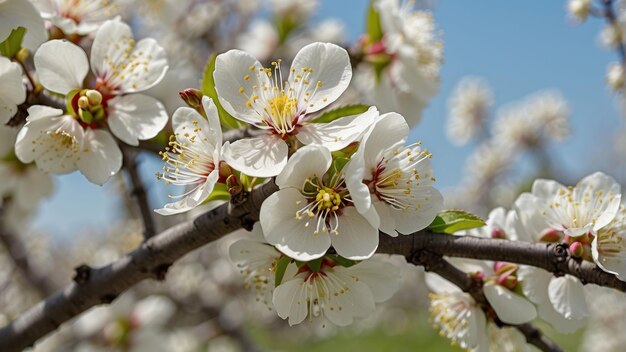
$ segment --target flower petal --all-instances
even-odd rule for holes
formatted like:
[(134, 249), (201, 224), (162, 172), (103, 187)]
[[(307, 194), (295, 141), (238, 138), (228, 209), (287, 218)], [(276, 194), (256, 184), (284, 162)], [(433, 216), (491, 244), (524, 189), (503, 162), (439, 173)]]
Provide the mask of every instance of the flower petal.
[(412, 208), (409, 210), (402, 210), (390, 207), (390, 214), (395, 221), (395, 229), (402, 234), (411, 234), (427, 227), (434, 220), (437, 215), (443, 208), (443, 196), (436, 188), (429, 186), (418, 187), (413, 194), (415, 198), (414, 203), (417, 208)]
[[(291, 70), (288, 81), (290, 87), (297, 87), (307, 81), (311, 83), (306, 90), (311, 93), (309, 97), (302, 92), (298, 106), (306, 106), (306, 113), (312, 113), (320, 110), (336, 100), (345, 90), (349, 85), (352, 75), (352, 70), (349, 56), (346, 50), (334, 44), (317, 42), (310, 44), (302, 48), (296, 55), (291, 66)], [(303, 75), (305, 70), (312, 69), (309, 75), (297, 81), (296, 83), (297, 75)]]
[(400, 287), (401, 281), (401, 276), (397, 267), (391, 263), (383, 261), (374, 257), (359, 263), (346, 269), (355, 276), (359, 278), (359, 281), (367, 285), (371, 291), (375, 302), (383, 302), (391, 298), (397, 292)]
[(53, 92), (65, 95), (71, 90), (83, 87), (83, 82), (89, 70), (89, 65), (87, 57), (82, 48), (70, 42), (63, 40), (52, 40), (43, 44), (35, 54), (34, 61), (39, 80), (44, 87)]
[(306, 124), (299, 129), (296, 136), (304, 145), (316, 144), (323, 145), (331, 151), (337, 151), (360, 139), (371, 124), (375, 122), (378, 115), (377, 107), (370, 107), (368, 111), (362, 114), (342, 117), (329, 123), (310, 123)]
[(589, 211), (598, 214), (592, 229), (596, 231), (610, 223), (614, 219), (618, 212), (621, 201), (621, 186), (611, 177), (601, 172), (597, 172), (583, 178), (575, 187), (581, 191), (575, 193), (575, 199), (583, 202), (589, 197), (588, 192), (593, 192), (591, 203), (587, 201), (585, 207)]
[(259, 74), (259, 70), (262, 66), (257, 59), (245, 52), (240, 50), (230, 50), (228, 52), (218, 55), (216, 59), (214, 75), (215, 87), (221, 104), (226, 111), (234, 117), (242, 121), (253, 124), (261, 125), (260, 116), (254, 109), (247, 106), (250, 97), (261, 87), (270, 86), (270, 81), (266, 74)]
[(366, 169), (371, 169), (376, 167), (381, 160), (381, 153), (395, 145), (404, 144), (409, 133), (409, 127), (402, 115), (394, 112), (381, 115), (369, 133), (363, 141), (364, 147), (364, 151), (365, 165)]
[(566, 319), (580, 320), (589, 316), (589, 312), (584, 293), (584, 287), (578, 278), (570, 275), (564, 275), (566, 276), (552, 278), (549, 284), (548, 289), (549, 299), (556, 311)]
[(26, 95), (26, 90), (22, 80), (22, 71), (20, 66), (16, 63), (12, 62), (6, 58), (0, 56), (0, 124), (4, 124), (9, 121), (10, 118), (14, 116), (17, 110), (17, 106), (25, 101)]
[(308, 309), (304, 294), (304, 282), (301, 275), (283, 283), (275, 288), (272, 301), (278, 315), (283, 319), (289, 318), (289, 325), (292, 326), (301, 323), (305, 319), (308, 314)]
[(565, 334), (569, 334), (574, 332), (585, 326), (587, 322), (587, 318), (577, 319), (566, 319), (559, 313), (555, 310), (552, 304), (548, 301), (547, 301), (537, 307), (538, 314), (541, 319), (547, 322), (559, 332)]
[(165, 204), (163, 208), (153, 210), (157, 213), (165, 216), (183, 213), (195, 208), (202, 204), (213, 191), (219, 177), (219, 170), (215, 169), (207, 177), (206, 181), (191, 193), (179, 200), (178, 201)]
[(287, 144), (281, 139), (271, 134), (267, 134), (260, 137), (241, 139), (229, 144), (228, 143), (223, 146), (223, 158), (230, 166), (250, 176), (261, 177), (270, 177), (278, 175), (287, 164), (288, 150)]
[(354, 207), (345, 207), (338, 220), (338, 234), (334, 235), (329, 235), (333, 246), (339, 255), (345, 258), (356, 260), (361, 260), (366, 259), (372, 256), (378, 246), (378, 230), (371, 225)]
[(168, 115), (162, 103), (150, 96), (139, 94), (130, 94), (116, 97), (109, 101), (109, 108), (108, 121), (110, 130), (114, 135), (127, 144), (134, 146), (139, 145), (139, 140), (146, 140), (154, 137), (164, 128), (168, 121)]
[(522, 291), (526, 297), (536, 304), (541, 304), (549, 300), (547, 287), (553, 277), (552, 273), (545, 270), (529, 266), (522, 265), (518, 269), (518, 276), (521, 282)]
[(322, 234), (314, 235), (313, 233), (316, 229), (315, 224), (316, 218), (310, 219), (306, 216), (301, 219), (296, 219), (296, 211), (300, 209), (306, 204), (306, 200), (297, 189), (291, 188), (284, 188), (273, 194), (264, 201), (261, 207), (260, 214), (260, 218), (261, 226), (267, 242), (277, 247), (280, 251), (297, 260), (304, 261), (309, 261), (322, 257), (330, 246), (331, 240), (327, 234)]
[(211, 138), (209, 139), (215, 144), (217, 148), (221, 149), (222, 143), (222, 135), (221, 124), (219, 118), (219, 114), (216, 106), (213, 100), (207, 96), (203, 96), (202, 101), (203, 106), (205, 113), (207, 117), (208, 124), (208, 128), (207, 132)]
[(276, 184), (280, 189), (290, 187), (302, 189), (306, 179), (316, 177), (321, 179), (331, 166), (332, 160), (330, 151), (326, 147), (315, 145), (301, 147), (288, 161), (280, 174), (276, 178)]
[(30, 1), (15, 0), (0, 1), (0, 42), (4, 41), (10, 34), (12, 30), (18, 27), (23, 27), (27, 30), (21, 46), (26, 48), (32, 52), (36, 51), (39, 46), (48, 39), (48, 33), (45, 27), (45, 24), (38, 11)]
[(102, 186), (108, 179), (119, 171), (122, 165), (122, 154), (115, 140), (108, 131), (100, 130), (96, 130), (88, 128), (85, 133), (83, 148), (81, 150), (80, 158), (77, 162), (77, 165), (83, 175), (91, 182)]
[(514, 293), (502, 286), (492, 283), (488, 283), (483, 286), (483, 291), (488, 301), (494, 309), (501, 320), (506, 323), (515, 325), (529, 322), (535, 319), (537, 315), (534, 305), (524, 298)]
[(97, 31), (91, 50), (91, 61), (93, 72), (100, 82), (104, 83), (111, 91), (117, 94), (138, 92), (146, 90), (158, 84), (163, 78), (168, 69), (167, 56), (165, 50), (152, 38), (143, 39), (136, 43), (130, 27), (121, 21), (113, 20), (107, 20)]

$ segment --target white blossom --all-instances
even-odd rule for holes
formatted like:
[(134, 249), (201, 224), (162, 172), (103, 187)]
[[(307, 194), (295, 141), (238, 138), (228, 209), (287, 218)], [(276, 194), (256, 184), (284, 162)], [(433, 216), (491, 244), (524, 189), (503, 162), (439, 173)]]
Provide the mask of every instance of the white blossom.
[(187, 107), (182, 107), (176, 110), (172, 118), (172, 124), (174, 132), (170, 139), (169, 146), (165, 151), (160, 153), (166, 164), (163, 168), (164, 173), (160, 173), (156, 176), (169, 184), (188, 187), (182, 195), (169, 197), (174, 198), (180, 198), (180, 200), (167, 204), (161, 209), (155, 211), (162, 215), (170, 215), (188, 211), (203, 203), (212, 192), (219, 178), (219, 168), (221, 160), (222, 138), (222, 133), (217, 109), (212, 100), (205, 96), (202, 100), (203, 107), (207, 117), (207, 120), (194, 109)]
[(26, 29), (26, 32), (22, 44), (23, 47), (33, 52), (43, 43), (48, 39), (48, 34), (46, 30), (44, 20), (40, 17), (39, 13), (32, 3), (26, 0), (4, 0), (0, 2), (0, 43), (7, 39), (13, 30), (22, 27)]
[(409, 127), (401, 114), (390, 113), (382, 115), (364, 137), (357, 151), (346, 168), (346, 182), (356, 209), (367, 218), (373, 226), (394, 237), (397, 233), (410, 234), (428, 226), (443, 207), (443, 198), (440, 192), (431, 185), (435, 182), (430, 161), (431, 155), (426, 150), (422, 150), (419, 143), (404, 146), (409, 133)]
[(436, 33), (436, 28), (431, 12), (413, 10), (414, 1), (407, 1), (400, 5), (399, 0), (378, 0), (375, 5), (380, 14), (381, 24), (385, 35), (383, 39), (385, 53), (391, 55), (391, 62), (383, 72), (379, 84), (376, 85), (375, 92), (376, 105), (384, 112), (397, 111), (405, 117), (412, 128), (420, 121), (422, 112), (432, 97), (439, 91), (439, 73), (443, 58), (443, 45)]
[(261, 206), (260, 221), (266, 240), (288, 256), (301, 261), (309, 261), (322, 257), (332, 244), (338, 254), (348, 259), (361, 260), (372, 256), (378, 245), (378, 230), (370, 224), (368, 220), (358, 212), (345, 185), (343, 173), (331, 169), (332, 160), (330, 152), (325, 146), (311, 145), (299, 149), (289, 160), (283, 171), (275, 179), (280, 190), (267, 198)]
[(391, 298), (400, 287), (400, 277), (396, 268), (391, 264), (375, 257), (348, 267), (341, 266), (331, 260), (323, 260), (319, 271), (313, 271), (306, 267), (301, 267), (298, 273), (290, 279), (286, 277), (280, 285), (274, 290), (273, 301), (276, 311), (281, 318), (288, 319), (289, 325), (295, 325), (303, 322), (306, 318), (326, 320), (338, 326), (346, 326), (352, 323), (355, 318), (365, 318), (374, 312), (375, 303), (383, 302)]
[(31, 0), (39, 10), (42, 17), (53, 25), (62, 30), (64, 34), (69, 35), (73, 34), (84, 35), (95, 33), (104, 22), (115, 17), (119, 12), (119, 7), (115, 0), (100, 0), (96, 1), (88, 0)]
[(12, 62), (8, 59), (0, 56), (0, 124), (3, 125), (7, 123), (17, 112), (17, 106), (23, 103), (26, 98), (26, 88), (23, 83), (22, 76), (22, 70), (19, 64)]
[(567, 4), (567, 9), (571, 17), (575, 19), (580, 22), (584, 22), (587, 18), (591, 9), (592, 5), (592, 0), (569, 0)]
[(493, 95), (489, 87), (485, 81), (479, 78), (473, 77), (468, 77), (460, 81), (457, 85), (448, 102), (448, 107), (449, 111), (446, 131), (451, 142), (458, 145), (463, 145), (485, 128), (485, 123), (493, 103)]
[(285, 167), (288, 155), (288, 143), (321, 144), (333, 151), (340, 150), (361, 136), (362, 132), (372, 123), (375, 109), (366, 114), (343, 117), (329, 123), (311, 123), (312, 113), (319, 111), (334, 101), (342, 94), (349, 84), (352, 74), (349, 57), (345, 49), (333, 44), (325, 43), (314, 43), (303, 47), (293, 60), (288, 79), (284, 82), (280, 60), (273, 63), (274, 69), (263, 68), (257, 59), (245, 52), (238, 50), (232, 50), (217, 57), (214, 75), (216, 88), (220, 102), (226, 111), (238, 119), (266, 131), (260, 137), (240, 139), (224, 147), (224, 159), (234, 168), (250, 176), (265, 177), (275, 176)]

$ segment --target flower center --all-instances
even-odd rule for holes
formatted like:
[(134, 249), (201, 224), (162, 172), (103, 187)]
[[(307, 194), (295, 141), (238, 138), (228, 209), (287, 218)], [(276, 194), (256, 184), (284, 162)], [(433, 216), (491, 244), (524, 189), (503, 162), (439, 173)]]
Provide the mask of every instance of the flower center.
[[(433, 156), (425, 150), (421, 150), (418, 143), (412, 145), (398, 149), (390, 149), (384, 152), (382, 157), (375, 169), (372, 172), (372, 179), (362, 181), (367, 184), (371, 192), (377, 196), (382, 201), (399, 210), (420, 209), (421, 207), (420, 199), (416, 196), (419, 187), (431, 184), (435, 180), (428, 169), (418, 171), (419, 163)], [(427, 196), (422, 199), (427, 202), (429, 200)]]
[(164, 173), (157, 173), (157, 179), (163, 180), (168, 184), (187, 186), (193, 186), (184, 194), (177, 196), (170, 195), (171, 198), (182, 198), (194, 192), (204, 186), (208, 176), (216, 167), (212, 152), (214, 148), (203, 134), (203, 129), (197, 120), (191, 120), (191, 129), (185, 126), (174, 135), (170, 136), (169, 146), (162, 152), (158, 152), (166, 163), (163, 169)]
[(254, 85), (251, 90), (243, 87), (239, 87), (239, 93), (246, 97), (246, 107), (254, 111), (259, 117), (258, 127), (271, 130), (283, 138), (294, 133), (304, 117), (308, 106), (312, 106), (311, 102), (317, 91), (323, 85), (321, 81), (310, 83), (309, 78), (314, 69), (306, 67), (298, 69), (292, 68), (289, 81), (283, 81), (281, 66), (281, 59), (272, 62), (273, 68), (250, 66), (249, 73), (243, 76), (243, 81), (249, 81), (252, 74), (256, 74), (259, 82), (266, 82), (259, 85)]
[(312, 179), (306, 179), (301, 191), (307, 200), (307, 204), (296, 212), (295, 217), (299, 220), (306, 220), (305, 228), (309, 226), (311, 220), (316, 220), (316, 228), (313, 233), (314, 237), (321, 233), (329, 233), (338, 235), (338, 218), (341, 212), (341, 209), (348, 205), (351, 200), (347, 189), (342, 179), (337, 179), (330, 185), (325, 185), (323, 181), (316, 177)]

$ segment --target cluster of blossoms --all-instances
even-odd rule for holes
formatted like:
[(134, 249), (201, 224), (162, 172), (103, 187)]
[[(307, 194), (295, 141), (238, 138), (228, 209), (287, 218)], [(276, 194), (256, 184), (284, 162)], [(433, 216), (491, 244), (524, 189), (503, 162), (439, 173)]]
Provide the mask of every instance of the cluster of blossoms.
[[(502, 207), (492, 211), (484, 227), (457, 233), (456, 235), (506, 239), (520, 241), (567, 244), (571, 257), (595, 263), (601, 270), (614, 274), (623, 281), (626, 273), (626, 242), (625, 209), (621, 202), (620, 185), (612, 178), (602, 173), (595, 173), (584, 178), (575, 187), (566, 187), (555, 181), (540, 179), (534, 182), (531, 192), (521, 194), (515, 202), (514, 209), (507, 212)], [(463, 347), (471, 349), (488, 346), (489, 325), (495, 323), (495, 319), (508, 324), (522, 324), (540, 318), (562, 333), (572, 333), (584, 326), (591, 315), (586, 296), (594, 296), (598, 293), (584, 293), (589, 290), (600, 291), (605, 289), (583, 285), (579, 279), (570, 275), (556, 277), (551, 273), (539, 268), (503, 262), (481, 262), (474, 260), (450, 260), (476, 279), (483, 281), (483, 293), (497, 316), (486, 316), (481, 307), (471, 296), (456, 289), (447, 289), (439, 277), (429, 285), (435, 292), (431, 297), (431, 311), (434, 323), (442, 333)]]
[(412, 128), (421, 120), (422, 112), (439, 89), (439, 73), (443, 59), (443, 43), (439, 38), (431, 12), (415, 9), (415, 1), (385, 0), (376, 0), (371, 10), (377, 14), (382, 32), (371, 31), (360, 40), (365, 62), (358, 67), (358, 74), (364, 76), (362, 85), (364, 94), (371, 95), (370, 99), (384, 112), (395, 111), (403, 115)]
[(550, 161), (547, 147), (556, 142), (561, 142), (570, 135), (569, 118), (570, 110), (568, 104), (559, 92), (551, 90), (541, 91), (529, 96), (518, 102), (512, 103), (498, 109), (493, 123), (489, 124), (488, 119), (494, 96), (485, 81), (479, 78), (470, 77), (461, 80), (448, 102), (449, 110), (447, 133), (451, 143), (459, 145), (465, 144), (472, 139), (478, 143), (475, 149), (466, 162), (466, 177), (460, 182), (464, 197), (455, 200), (451, 199), (451, 204), (486, 213), (485, 209), (480, 209), (474, 206), (476, 199), (488, 209), (495, 206), (510, 206), (516, 194), (510, 190), (516, 188), (515, 184), (523, 181), (509, 178), (508, 171), (515, 169), (515, 163), (525, 152), (536, 158), (538, 176), (549, 176)]
[(281, 60), (272, 62), (272, 68), (264, 68), (257, 59), (244, 51), (232, 50), (216, 57), (214, 78), (220, 106), (236, 119), (257, 128), (257, 136), (223, 144), (217, 105), (208, 97), (202, 97), (202, 109), (180, 108), (173, 115), (174, 134), (167, 149), (162, 154), (165, 161), (164, 173), (157, 175), (168, 183), (188, 186), (187, 191), (176, 201), (156, 211), (162, 214), (173, 214), (190, 210), (206, 201), (218, 184), (224, 184), (233, 192), (244, 177), (274, 177), (279, 190), (262, 203), (259, 223), (255, 226), (256, 238), (240, 240), (231, 247), (231, 257), (247, 277), (248, 285), (263, 292), (261, 300), (293, 325), (320, 315), (336, 325), (348, 325), (354, 318), (366, 316), (374, 310), (374, 303), (389, 299), (399, 284), (391, 264), (379, 264), (372, 258), (378, 246), (379, 230), (393, 236), (413, 233), (429, 225), (443, 206), (442, 196), (432, 185), (434, 181), (429, 153), (418, 144), (404, 145), (410, 129), (403, 117), (396, 113), (379, 114), (375, 106), (360, 114), (340, 117), (330, 122), (316, 122), (320, 111), (339, 98), (350, 82), (352, 72), (347, 51), (333, 44), (314, 43), (304, 47), (294, 58), (287, 79), (283, 78)]

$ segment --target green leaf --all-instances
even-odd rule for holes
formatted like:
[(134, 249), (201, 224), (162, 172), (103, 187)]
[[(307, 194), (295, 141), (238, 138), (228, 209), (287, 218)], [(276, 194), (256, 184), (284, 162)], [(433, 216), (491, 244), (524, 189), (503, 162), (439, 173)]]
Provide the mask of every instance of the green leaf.
[(281, 283), (288, 265), (292, 260), (289, 256), (284, 256), (279, 259), (276, 262), (275, 284), (275, 286), (279, 286)]
[(200, 89), (203, 94), (213, 99), (213, 101), (217, 108), (222, 129), (235, 129), (244, 126), (244, 124), (225, 111), (219, 101), (216, 89), (213, 75), (217, 54), (213, 54), (209, 59), (204, 71)]
[(370, 42), (375, 42), (380, 41), (383, 37), (383, 32), (381, 23), (380, 19), (380, 15), (373, 5), (375, 0), (371, 0), (368, 9), (366, 21), (366, 31), (369, 36)]
[(357, 105), (350, 105), (341, 107), (331, 110), (325, 112), (321, 114), (310, 122), (314, 123), (328, 123), (333, 121), (339, 118), (347, 116), (361, 114), (367, 111), (370, 106), (366, 105), (359, 104)]
[(26, 32), (26, 29), (23, 27), (18, 27), (15, 29), (13, 29), (7, 39), (0, 43), (0, 52), (3, 56), (11, 58), (15, 57), (21, 48), (23, 39)]
[(428, 227), (429, 230), (436, 233), (452, 234), (458, 231), (480, 227), (485, 225), (484, 220), (477, 216), (468, 212), (461, 210), (446, 210), (439, 213), (432, 223)]

